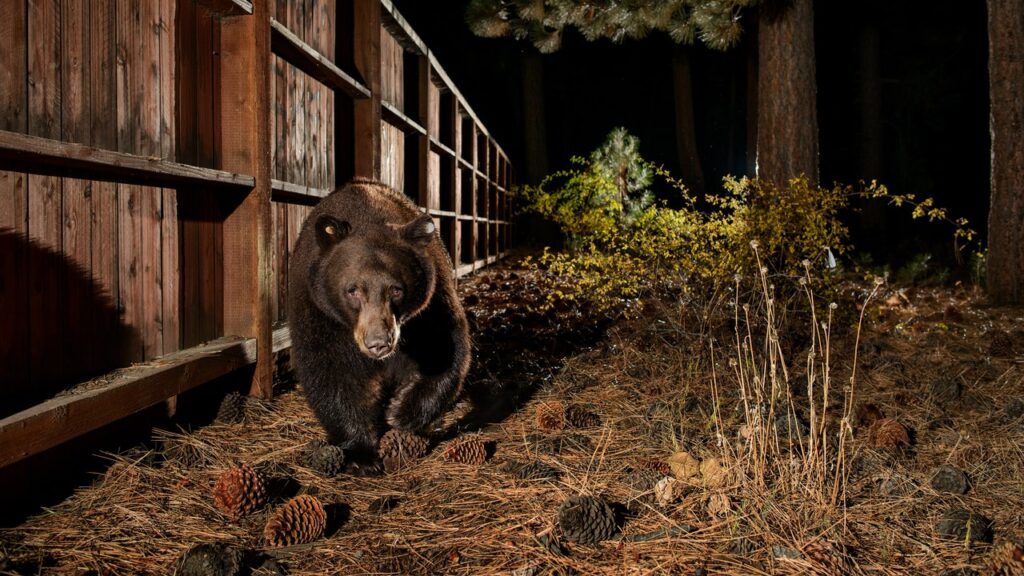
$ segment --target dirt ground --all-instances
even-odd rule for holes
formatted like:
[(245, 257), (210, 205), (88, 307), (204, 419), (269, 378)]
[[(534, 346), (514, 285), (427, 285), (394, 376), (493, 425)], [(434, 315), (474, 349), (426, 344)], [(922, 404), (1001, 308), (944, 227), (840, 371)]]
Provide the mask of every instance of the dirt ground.
[[(281, 392), (272, 403), (245, 400), (242, 422), (213, 424), (190, 432), (159, 432), (153, 444), (114, 455), (106, 472), (58, 505), (16, 527), (0, 531), (0, 574), (170, 574), (195, 544), (222, 543), (218, 551), (238, 561), (191, 574), (844, 574), (1024, 574), (1024, 371), (1024, 310), (986, 307), (976, 292), (955, 288), (914, 289), (880, 285), (865, 309), (863, 330), (796, 314), (777, 318), (778, 331), (752, 319), (737, 305), (703, 310), (677, 295), (634, 309), (630, 318), (595, 318), (577, 306), (563, 304), (546, 313), (534, 310), (545, 295), (534, 274), (508, 263), (470, 277), (459, 286), (473, 323), (475, 357), (465, 400), (438, 427), (427, 456), (376, 478), (318, 473), (306, 457), (308, 443), (324, 436), (298, 390), (281, 370)], [(326, 505), (326, 534), (309, 543), (277, 548), (264, 544), (264, 525), (295, 493), (313, 495)], [(238, 464), (249, 464), (266, 477), (270, 502), (235, 521), (217, 509), (211, 492), (220, 474)], [(611, 525), (597, 514), (573, 523), (560, 507), (575, 496), (594, 496), (607, 503)], [(479, 465), (446, 459), (452, 444), (470, 438), (484, 442), (488, 459)], [(852, 285), (835, 314), (855, 321), (872, 286)], [(601, 534), (597, 543), (580, 543), (580, 534)]]

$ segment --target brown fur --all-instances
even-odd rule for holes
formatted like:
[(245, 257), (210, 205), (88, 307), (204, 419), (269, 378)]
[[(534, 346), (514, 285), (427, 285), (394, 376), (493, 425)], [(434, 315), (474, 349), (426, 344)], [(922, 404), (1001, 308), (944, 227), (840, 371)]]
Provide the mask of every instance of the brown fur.
[(326, 429), (331, 442), (347, 449), (355, 462), (375, 462), (376, 447), (385, 424), (413, 432), (423, 432), (457, 397), (470, 363), (468, 324), (456, 292), (451, 263), (431, 220), (404, 196), (380, 183), (359, 179), (326, 197), (309, 215), (297, 242), (290, 265), (288, 311), (296, 370), (311, 406)]

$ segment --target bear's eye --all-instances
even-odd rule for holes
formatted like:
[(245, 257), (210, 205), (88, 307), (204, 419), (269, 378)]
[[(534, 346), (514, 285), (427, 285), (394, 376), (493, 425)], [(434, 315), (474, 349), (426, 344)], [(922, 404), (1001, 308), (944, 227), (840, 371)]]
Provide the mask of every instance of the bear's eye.
[(358, 292), (358, 288), (354, 285), (347, 288), (346, 291), (349, 296), (356, 296)]
[(398, 286), (392, 286), (389, 290), (389, 294), (392, 299), (397, 300), (403, 297), (404, 291), (402, 287)]

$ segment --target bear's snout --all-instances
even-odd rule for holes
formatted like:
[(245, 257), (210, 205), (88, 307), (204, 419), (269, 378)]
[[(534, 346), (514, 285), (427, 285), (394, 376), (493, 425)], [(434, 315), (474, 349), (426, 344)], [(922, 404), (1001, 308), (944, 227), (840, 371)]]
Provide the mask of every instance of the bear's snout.
[(364, 308), (361, 312), (355, 331), (354, 337), (361, 352), (372, 359), (382, 360), (389, 356), (397, 349), (400, 328), (393, 314), (388, 310), (374, 310)]
[(379, 359), (383, 358), (392, 352), (393, 346), (389, 339), (382, 337), (377, 337), (373, 339), (365, 341), (365, 346), (370, 356)]

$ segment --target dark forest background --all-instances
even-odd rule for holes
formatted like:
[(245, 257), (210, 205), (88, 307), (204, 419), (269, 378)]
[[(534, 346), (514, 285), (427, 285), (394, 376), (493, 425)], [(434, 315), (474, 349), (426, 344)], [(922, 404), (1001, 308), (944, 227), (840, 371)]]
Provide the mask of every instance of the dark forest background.
[[(475, 37), (464, 22), (464, 2), (395, 1), (396, 6), (422, 36), (514, 162), (519, 183), (533, 183), (545, 173), (565, 167), (571, 155), (584, 155), (599, 145), (612, 127), (623, 126), (640, 138), (642, 155), (684, 177), (677, 142), (673, 62), (678, 50), (688, 50), (692, 76), (695, 138), (707, 191), (718, 191), (722, 176), (750, 174), (747, 121), (748, 83), (753, 36), (747, 33), (739, 46), (723, 53), (698, 45), (679, 49), (666, 35), (656, 33), (641, 41), (585, 41), (576, 31), (567, 29), (559, 52), (541, 56), (529, 42)], [(914, 2), (815, 2), (815, 21), (820, 147), (820, 177), (822, 184), (877, 179), (895, 193), (931, 197), (955, 216), (965, 216), (984, 239), (990, 194), (986, 12), (984, 3), (943, 0), (922, 5)], [(924, 251), (941, 258), (952, 253), (951, 231), (888, 210), (850, 215), (854, 245), (882, 261), (898, 263)], [(543, 141), (528, 134), (527, 125), (539, 114), (543, 117)], [(751, 11), (743, 25), (749, 30), (757, 19)]]

